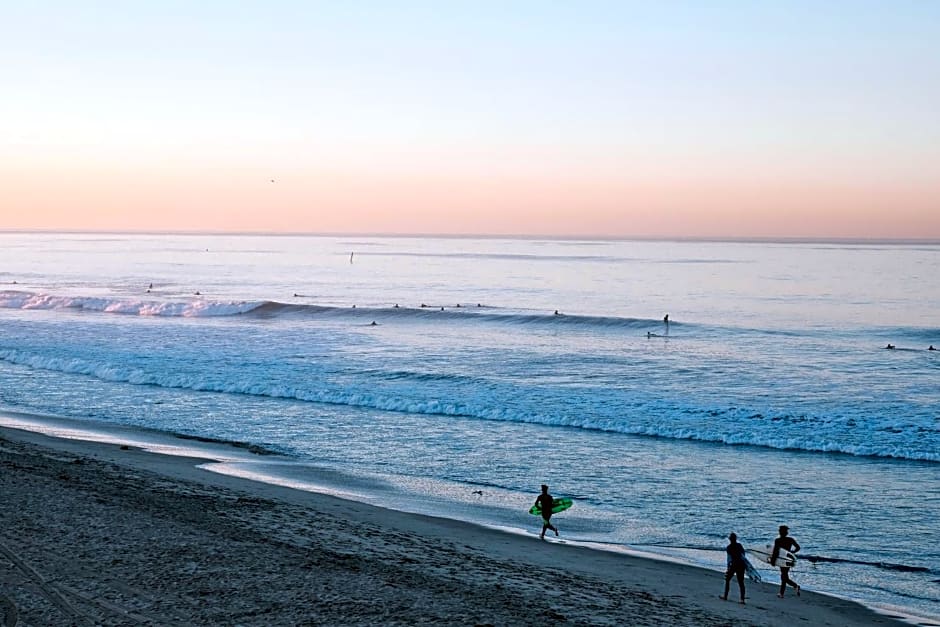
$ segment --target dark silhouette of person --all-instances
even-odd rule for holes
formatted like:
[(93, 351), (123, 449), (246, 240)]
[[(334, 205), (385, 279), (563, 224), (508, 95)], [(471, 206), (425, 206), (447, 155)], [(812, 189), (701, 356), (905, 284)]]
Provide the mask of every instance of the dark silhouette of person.
[(535, 505), (540, 507), (543, 525), (540, 535), (540, 539), (544, 540), (544, 536), (547, 529), (551, 529), (558, 537), (558, 529), (550, 523), (554, 501), (553, 497), (548, 493), (548, 485), (541, 484), (541, 494), (536, 498)]
[[(795, 554), (800, 550), (800, 546), (794, 538), (788, 536), (789, 528), (785, 525), (779, 526), (779, 537), (775, 539), (771, 560), (771, 564), (775, 566), (781, 550), (785, 550)], [(781, 578), (781, 582), (778, 597), (783, 598), (787, 584), (794, 587), (798, 597), (800, 594), (800, 586), (789, 577), (790, 567), (780, 566)]]
[(740, 592), (740, 603), (745, 605), (745, 585), (744, 580), (747, 564), (744, 547), (737, 541), (737, 537), (735, 533), (730, 533), (728, 537), (729, 543), (726, 548), (727, 558), (727, 567), (725, 575), (725, 579), (724, 594), (720, 597), (723, 601), (728, 599), (730, 584), (732, 578), (736, 577), (737, 579)]
[(664, 324), (668, 326), (669, 322), (669, 314), (666, 314), (663, 319)]
[(558, 310), (554, 310), (554, 314), (553, 315), (557, 316), (561, 315)]
[(930, 345), (928, 349), (926, 350), (933, 351), (938, 350), (934, 348), (933, 345)]
[(371, 326), (377, 326), (377, 322), (376, 321), (372, 321), (370, 325)]
[(886, 349), (895, 349), (895, 346), (889, 343), (888, 343), (885, 348)]
[(399, 308), (399, 305), (396, 303), (394, 306), (394, 308)]

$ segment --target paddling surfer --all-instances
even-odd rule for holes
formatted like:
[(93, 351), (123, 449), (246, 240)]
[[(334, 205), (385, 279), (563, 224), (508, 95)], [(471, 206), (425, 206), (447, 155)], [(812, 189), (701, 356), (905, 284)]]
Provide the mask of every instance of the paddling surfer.
[(745, 605), (745, 587), (744, 578), (747, 567), (747, 563), (744, 546), (737, 542), (737, 537), (735, 533), (730, 533), (728, 537), (729, 543), (726, 548), (727, 558), (727, 569), (725, 575), (725, 579), (724, 594), (720, 597), (723, 601), (728, 599), (730, 584), (732, 578), (736, 576), (740, 592), (740, 603)]
[[(800, 550), (800, 546), (794, 538), (788, 536), (789, 528), (785, 525), (779, 527), (779, 537), (775, 539), (770, 564), (775, 565), (781, 550), (785, 550), (795, 554)], [(790, 567), (780, 566), (781, 578), (781, 582), (778, 597), (783, 598), (787, 584), (795, 588), (798, 597), (800, 594), (800, 586), (789, 577)]]
[(558, 529), (550, 523), (554, 501), (553, 497), (548, 493), (548, 485), (541, 484), (541, 494), (536, 498), (535, 505), (540, 508), (543, 525), (540, 535), (540, 539), (544, 540), (544, 536), (547, 529), (551, 529), (558, 537)]

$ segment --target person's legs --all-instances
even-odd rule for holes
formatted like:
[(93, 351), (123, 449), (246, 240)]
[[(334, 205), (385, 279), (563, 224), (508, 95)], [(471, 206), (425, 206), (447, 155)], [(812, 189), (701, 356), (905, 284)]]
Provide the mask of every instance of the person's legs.
[(729, 592), (731, 578), (732, 578), (734, 574), (731, 567), (729, 566), (725, 574), (725, 579), (724, 594), (720, 598), (727, 600)]
[(780, 589), (778, 595), (779, 597), (783, 598), (787, 584), (789, 584), (797, 589), (798, 587), (795, 582), (792, 581), (789, 577), (789, 567), (780, 567), (781, 575), (781, 580)]
[(557, 537), (558, 533), (557, 528), (552, 525), (550, 521), (551, 514), (547, 517), (543, 517), (543, 521), (542, 538), (544, 538), (544, 534), (547, 529), (551, 529)]
[[(743, 565), (737, 569), (736, 574), (738, 582), (740, 593), (740, 601), (742, 604), (745, 603), (745, 585), (744, 581), (745, 569)], [(726, 582), (726, 598), (728, 591), (727, 593), (728, 582)]]

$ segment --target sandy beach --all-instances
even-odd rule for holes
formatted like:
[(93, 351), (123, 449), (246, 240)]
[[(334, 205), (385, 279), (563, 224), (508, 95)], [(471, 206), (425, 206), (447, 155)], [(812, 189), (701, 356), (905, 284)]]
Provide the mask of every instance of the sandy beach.
[(220, 475), (196, 467), (202, 460), (161, 455), (115, 445), (55, 438), (7, 428), (0, 430), (0, 610), (4, 625), (386, 625), (403, 624), (512, 625), (516, 624), (629, 625), (847, 625), (900, 624), (850, 601), (810, 593), (777, 599), (775, 585), (748, 583), (748, 605), (738, 605), (735, 589), (727, 602), (718, 599), (723, 584), (721, 573), (510, 534), (464, 523), (392, 511), (342, 499)]

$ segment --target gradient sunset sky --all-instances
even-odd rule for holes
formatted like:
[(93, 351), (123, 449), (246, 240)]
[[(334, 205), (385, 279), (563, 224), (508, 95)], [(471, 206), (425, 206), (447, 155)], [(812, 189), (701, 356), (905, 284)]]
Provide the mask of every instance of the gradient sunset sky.
[(0, 33), (0, 229), (34, 229), (517, 234), (564, 236), (940, 238), (940, 2), (926, 0), (791, 2), (523, 2), (505, 1), (353, 2), (176, 2), (40, 2), (4, 3)]

